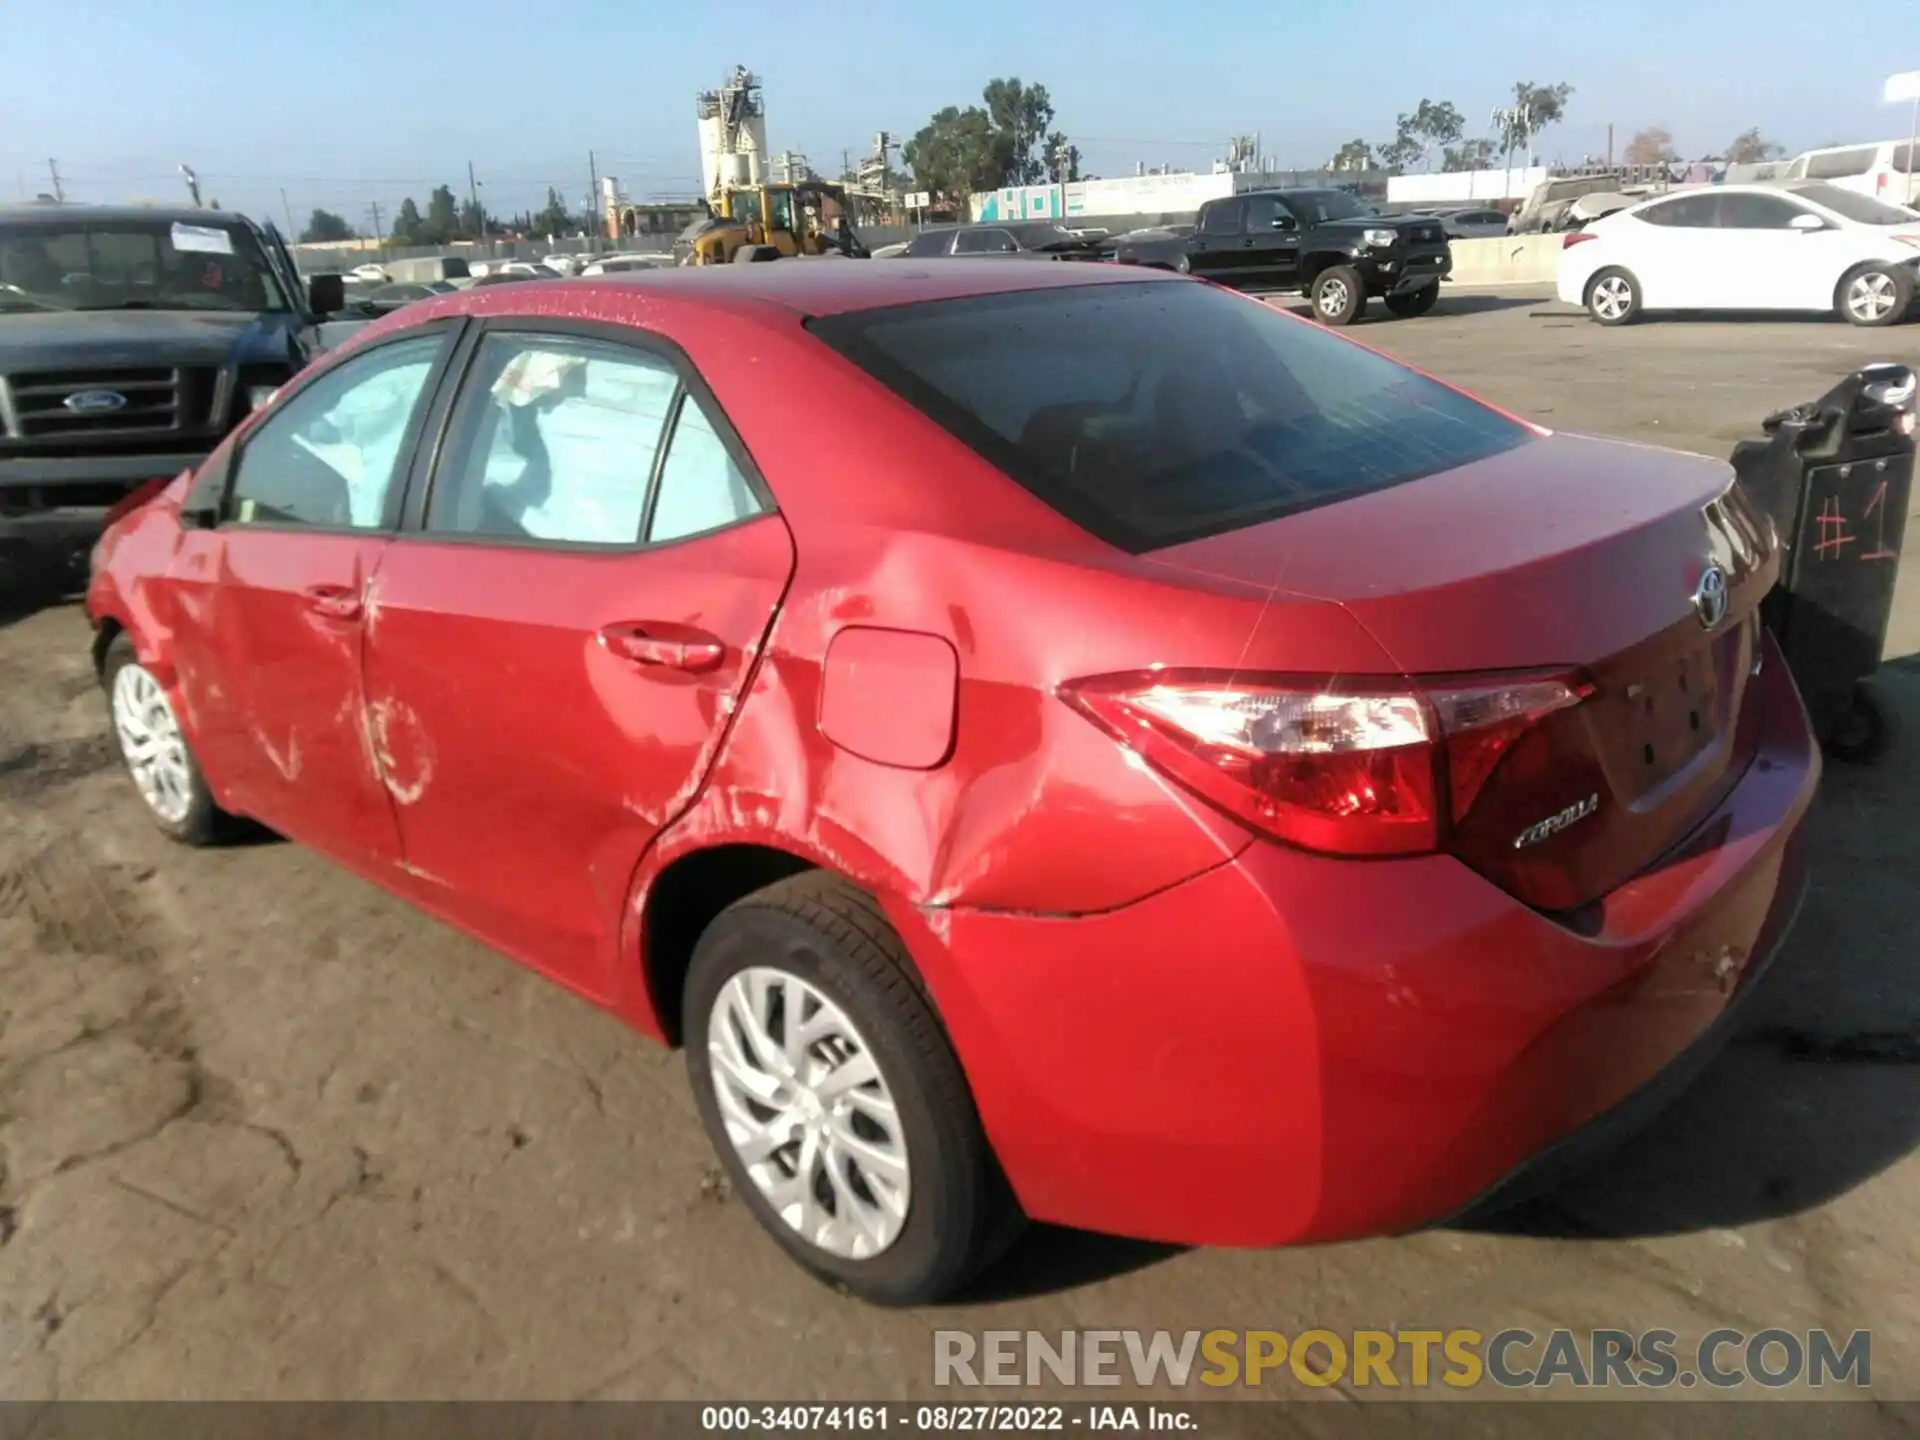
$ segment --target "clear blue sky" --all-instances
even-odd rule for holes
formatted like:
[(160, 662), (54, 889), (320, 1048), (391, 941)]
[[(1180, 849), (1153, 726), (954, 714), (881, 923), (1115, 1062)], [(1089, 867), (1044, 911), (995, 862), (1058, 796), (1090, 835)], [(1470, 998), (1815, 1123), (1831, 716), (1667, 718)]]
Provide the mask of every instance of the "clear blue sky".
[(471, 160), (493, 211), (537, 206), (552, 182), (577, 206), (587, 192), (588, 150), (635, 195), (698, 190), (694, 96), (740, 62), (763, 76), (771, 147), (803, 151), (820, 170), (837, 170), (843, 147), (862, 154), (878, 129), (909, 137), (939, 105), (975, 102), (986, 79), (1007, 74), (1044, 83), (1091, 173), (1130, 174), (1137, 160), (1204, 168), (1231, 133), (1256, 131), (1279, 162), (1315, 165), (1351, 136), (1378, 142), (1423, 96), (1453, 102), (1479, 131), (1516, 78), (1574, 85), (1567, 123), (1542, 138), (1547, 158), (1603, 152), (1610, 121), (1620, 146), (1640, 126), (1664, 124), (1684, 155), (1714, 149), (1751, 124), (1789, 148), (1906, 134), (1908, 111), (1879, 104), (1886, 73), (1920, 66), (1920, 12), (1911, 0), (1867, 0), (1825, 12), (1786, 0), (1620, 0), (1608, 6), (1413, 0), (1196, 5), (1158, 0), (987, 0), (863, 5), (735, 0), (715, 4), (602, 0), (341, 0), (310, 8), (261, 0), (91, 0), (86, 5), (10, 5), (0, 28), (0, 194), (9, 200), (47, 188), (47, 158), (57, 159), (71, 199), (184, 198), (175, 166), (189, 162), (223, 207), (282, 217), (281, 187), (299, 222), (321, 205), (363, 226), (366, 209), (449, 182), (463, 196)]

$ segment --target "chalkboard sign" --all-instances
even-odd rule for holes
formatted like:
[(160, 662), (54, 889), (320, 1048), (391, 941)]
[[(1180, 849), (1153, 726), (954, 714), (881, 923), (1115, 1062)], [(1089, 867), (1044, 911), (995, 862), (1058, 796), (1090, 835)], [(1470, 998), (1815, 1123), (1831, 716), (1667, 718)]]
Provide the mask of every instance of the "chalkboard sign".
[(1913, 454), (1903, 446), (1893, 455), (1809, 467), (1792, 537), (1788, 587), (1793, 600), (1784, 635), (1789, 661), (1804, 690), (1845, 686), (1878, 666), (1885, 639), (1911, 493)]

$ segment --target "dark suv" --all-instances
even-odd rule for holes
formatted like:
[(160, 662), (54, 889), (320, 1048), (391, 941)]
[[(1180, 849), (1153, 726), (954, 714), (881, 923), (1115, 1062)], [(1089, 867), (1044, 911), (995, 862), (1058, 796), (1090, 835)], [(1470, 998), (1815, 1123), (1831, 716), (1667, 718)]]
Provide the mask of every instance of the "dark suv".
[(152, 207), (102, 207), (45, 203), (0, 208), (0, 589), (59, 579), (91, 546), (110, 507), (141, 485), (196, 465), (236, 424), (302, 367), (319, 347), (318, 323), (342, 305), (339, 276), (318, 276), (304, 286), (277, 231), (230, 212)]

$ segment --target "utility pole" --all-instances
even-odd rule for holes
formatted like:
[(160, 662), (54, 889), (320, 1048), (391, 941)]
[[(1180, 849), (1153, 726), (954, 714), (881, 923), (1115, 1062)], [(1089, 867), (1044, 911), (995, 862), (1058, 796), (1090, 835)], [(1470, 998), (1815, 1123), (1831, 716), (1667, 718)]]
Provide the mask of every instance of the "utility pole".
[(851, 164), (850, 149), (843, 148), (842, 157), (843, 162), (841, 179), (843, 183), (851, 182), (853, 176), (853, 169)]
[(593, 233), (597, 239), (605, 239), (607, 228), (606, 218), (600, 197), (600, 186), (594, 150), (589, 149), (589, 165), (590, 185), (588, 195), (588, 213), (593, 219)]
[(470, 198), (475, 224), (475, 239), (479, 238), (485, 232), (484, 217), (479, 204), (476, 179), (473, 164), (468, 161)]
[(377, 250), (384, 247), (385, 238), (382, 226), (381, 208), (377, 201), (369, 205), (369, 213), (372, 223), (372, 228)]
[(64, 203), (64, 192), (63, 183), (59, 174), (56, 161), (50, 157), (47, 162), (54, 198), (57, 203)]
[(1606, 164), (1608, 171), (1612, 171), (1614, 159), (1614, 124), (1609, 123), (1607, 129), (1607, 141)]
[(199, 185), (196, 173), (188, 166), (183, 163), (178, 166), (178, 170), (185, 183), (194, 208), (204, 208)]
[(296, 228), (286, 190), (281, 186), (279, 191), (283, 204), (283, 209), (288, 225), (287, 238), (291, 243), (296, 237)]

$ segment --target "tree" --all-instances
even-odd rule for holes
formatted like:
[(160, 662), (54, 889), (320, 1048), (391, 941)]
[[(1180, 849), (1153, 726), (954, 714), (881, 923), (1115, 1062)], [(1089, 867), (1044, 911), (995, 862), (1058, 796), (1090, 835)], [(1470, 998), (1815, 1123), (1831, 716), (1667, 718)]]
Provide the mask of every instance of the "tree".
[(574, 228), (575, 220), (558, 190), (550, 186), (547, 191), (546, 206), (531, 218), (534, 231), (549, 236), (557, 236)]
[(426, 243), (423, 233), (424, 221), (415, 201), (410, 197), (405, 197), (394, 216), (390, 231), (390, 237), (395, 243), (403, 245), (416, 245)]
[(445, 244), (459, 237), (460, 231), (457, 202), (450, 186), (440, 185), (431, 192), (424, 227), (424, 243), (434, 245)]
[(1362, 139), (1356, 138), (1347, 141), (1336, 151), (1327, 164), (1327, 170), (1335, 172), (1363, 171), (1374, 167), (1374, 157), (1372, 147)]
[(1652, 126), (1638, 132), (1627, 145), (1623, 158), (1628, 165), (1647, 166), (1672, 163), (1677, 157), (1670, 132), (1662, 126)]
[(903, 159), (913, 172), (917, 188), (952, 204), (962, 202), (974, 191), (996, 190), (1010, 183), (1016, 168), (1010, 138), (996, 130), (987, 111), (975, 105), (963, 110), (951, 105), (938, 112), (902, 149)]
[(1052, 169), (1048, 152), (1049, 130), (1056, 115), (1044, 85), (1025, 85), (1016, 76), (988, 81), (982, 96), (991, 125), (1005, 140), (1013, 161), (1013, 173), (1003, 184), (1035, 184), (1047, 179)]
[(1397, 118), (1397, 137), (1412, 147), (1413, 159), (1431, 165), (1432, 154), (1457, 141), (1464, 132), (1465, 122), (1458, 110), (1449, 102), (1435, 102), (1422, 98), (1412, 115), (1403, 114)]
[(459, 203), (458, 224), (461, 234), (479, 238), (485, 235), (487, 228), (487, 218), (482, 207), (471, 199)]
[(1530, 151), (1532, 141), (1549, 126), (1564, 119), (1565, 106), (1574, 89), (1568, 84), (1539, 85), (1523, 81), (1514, 83), (1512, 105), (1503, 110), (1496, 123), (1500, 126), (1498, 138), (1501, 150), (1509, 159), (1515, 151)]
[(1374, 154), (1379, 165), (1396, 175), (1401, 173), (1418, 159), (1422, 149), (1420, 141), (1407, 133), (1375, 146)]
[(1444, 148), (1442, 170), (1455, 173), (1490, 169), (1499, 148), (1494, 140), (1486, 138), (1475, 138)]
[(1729, 163), (1738, 164), (1761, 163), (1784, 155), (1784, 147), (1764, 139), (1757, 127), (1741, 132), (1727, 148), (1725, 158)]
[(301, 232), (299, 238), (302, 243), (321, 243), (347, 241), (356, 238), (356, 233), (343, 217), (324, 209), (316, 208), (312, 211), (308, 224)]

